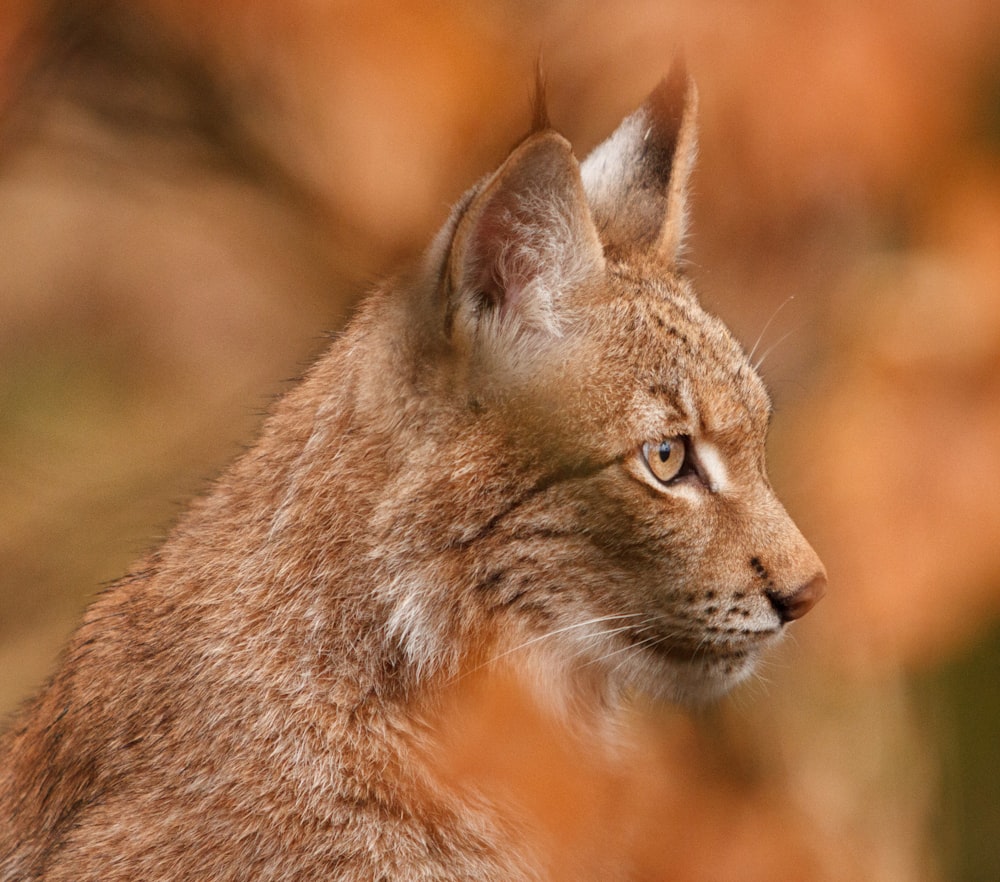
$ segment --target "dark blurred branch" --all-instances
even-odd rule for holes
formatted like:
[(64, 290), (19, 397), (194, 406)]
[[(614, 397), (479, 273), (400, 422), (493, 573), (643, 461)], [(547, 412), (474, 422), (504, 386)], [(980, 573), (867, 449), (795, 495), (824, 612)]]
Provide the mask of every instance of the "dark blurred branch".
[[(228, 82), (212, 62), (148, 11), (118, 0), (55, 0), (42, 9), (23, 39), (21, 55), (25, 71), (0, 126), (0, 159), (31, 142), (72, 139), (73, 150), (99, 150), (102, 159), (142, 165), (147, 172), (150, 158), (161, 173), (206, 168), (245, 179), (266, 189), (270, 194), (309, 212), (325, 213), (325, 206), (255, 134), (252, 123), (273, 112), (258, 90), (252, 95)], [(70, 134), (52, 113), (58, 108), (83, 118), (92, 137), (82, 137), (78, 126)]]

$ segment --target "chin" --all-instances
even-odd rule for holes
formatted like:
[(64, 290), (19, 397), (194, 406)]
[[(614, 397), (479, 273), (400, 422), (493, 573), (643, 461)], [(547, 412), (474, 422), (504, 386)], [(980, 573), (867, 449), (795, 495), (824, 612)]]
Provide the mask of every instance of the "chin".
[(752, 675), (756, 667), (761, 654), (760, 648), (741, 652), (738, 657), (728, 656), (705, 655), (683, 660), (672, 659), (666, 660), (658, 659), (656, 664), (651, 664), (631, 672), (629, 679), (631, 688), (655, 700), (692, 708), (701, 707), (717, 701)]

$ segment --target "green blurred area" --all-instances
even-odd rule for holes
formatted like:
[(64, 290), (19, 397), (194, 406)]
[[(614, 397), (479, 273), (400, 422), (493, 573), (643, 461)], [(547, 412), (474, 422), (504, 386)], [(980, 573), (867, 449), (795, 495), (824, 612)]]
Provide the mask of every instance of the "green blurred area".
[(949, 878), (966, 882), (992, 882), (1000, 877), (1000, 747), (1000, 633), (995, 626), (987, 635), (960, 654), (918, 679), (917, 690), (927, 722), (928, 733), (935, 738), (941, 760), (941, 799), (938, 809), (938, 835)]

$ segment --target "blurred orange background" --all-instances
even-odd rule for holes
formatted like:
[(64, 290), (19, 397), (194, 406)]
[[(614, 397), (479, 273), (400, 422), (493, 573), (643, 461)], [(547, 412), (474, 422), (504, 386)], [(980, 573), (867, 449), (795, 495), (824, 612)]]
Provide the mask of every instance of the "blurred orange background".
[[(316, 354), (372, 280), (414, 260), (463, 190), (497, 164), (527, 127), (535, 61), (541, 55), (549, 84), (550, 116), (583, 156), (636, 106), (682, 50), (700, 90), (700, 160), (694, 183), (690, 269), (706, 304), (761, 353), (778, 410), (770, 448), (773, 482), (829, 567), (831, 592), (751, 685), (707, 714), (650, 711), (642, 732), (656, 747), (618, 811), (636, 815), (628, 841), (649, 880), (992, 880), (1000, 878), (1000, 9), (995, 0), (762, 0), (758, 2), (538, 2), (227, 0), (209, 6), (189, 0), (10, 0), (0, 8), (0, 710), (6, 712), (43, 680), (87, 600), (163, 534), (180, 506), (251, 439), (269, 399)], [(578, 763), (543, 752), (532, 761), (572, 773)], [(537, 800), (539, 816), (564, 811), (564, 800)], [(602, 800), (624, 799), (621, 783)]]

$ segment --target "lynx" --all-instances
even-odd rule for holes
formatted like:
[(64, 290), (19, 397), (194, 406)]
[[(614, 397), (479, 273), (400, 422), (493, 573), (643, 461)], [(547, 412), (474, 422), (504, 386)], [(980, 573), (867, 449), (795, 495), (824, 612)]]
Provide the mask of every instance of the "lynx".
[(764, 453), (770, 400), (748, 357), (723, 324), (702, 310), (681, 268), (687, 183), (695, 152), (695, 90), (678, 65), (638, 110), (580, 164), (540, 110), (532, 133), (461, 199), (415, 271), (374, 291), (344, 333), (274, 409), (258, 440), (180, 520), (167, 540), (91, 606), (50, 682), (16, 717), (0, 744), (0, 877), (4, 880), (508, 880), (552, 878), (515, 806), (453, 781), (439, 769), (457, 684), (503, 676), (572, 730), (613, 741), (614, 719), (638, 694), (685, 705), (711, 701), (748, 676), (761, 653), (821, 598), (827, 581), (821, 564), (768, 486)]

